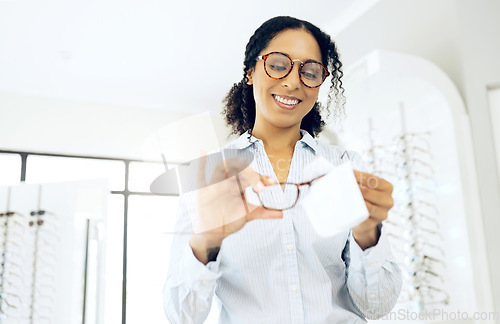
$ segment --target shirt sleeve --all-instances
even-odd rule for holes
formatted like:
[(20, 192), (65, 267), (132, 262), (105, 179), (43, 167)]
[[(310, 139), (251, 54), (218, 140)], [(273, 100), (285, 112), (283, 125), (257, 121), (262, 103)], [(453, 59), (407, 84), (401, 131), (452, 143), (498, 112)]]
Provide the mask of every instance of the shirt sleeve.
[(349, 235), (344, 252), (344, 258), (346, 265), (346, 287), (349, 297), (349, 301), (354, 311), (364, 318), (372, 319), (376, 319), (388, 314), (397, 302), (402, 286), (402, 280), (400, 268), (395, 261), (392, 255), (386, 233), (381, 224), (379, 226), (381, 234), (376, 245), (363, 251), (355, 240), (351, 231)]
[(188, 203), (187, 197), (181, 195), (179, 203), (179, 210), (175, 233), (173, 239), (170, 257), (169, 267), (166, 281), (164, 285), (163, 292), (164, 309), (167, 317), (171, 323), (203, 323), (210, 311), (216, 282), (221, 275), (219, 271), (219, 259), (209, 262), (206, 266), (196, 258), (189, 243), (190, 238), (193, 231), (192, 218), (194, 211), (193, 205)]

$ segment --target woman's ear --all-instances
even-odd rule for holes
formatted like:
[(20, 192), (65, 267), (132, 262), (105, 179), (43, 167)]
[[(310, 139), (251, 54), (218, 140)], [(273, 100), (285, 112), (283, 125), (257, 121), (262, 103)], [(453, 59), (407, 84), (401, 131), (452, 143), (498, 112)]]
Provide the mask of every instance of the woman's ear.
[(248, 70), (246, 76), (246, 81), (247, 85), (252, 85), (253, 83), (253, 75), (254, 69), (252, 68)]

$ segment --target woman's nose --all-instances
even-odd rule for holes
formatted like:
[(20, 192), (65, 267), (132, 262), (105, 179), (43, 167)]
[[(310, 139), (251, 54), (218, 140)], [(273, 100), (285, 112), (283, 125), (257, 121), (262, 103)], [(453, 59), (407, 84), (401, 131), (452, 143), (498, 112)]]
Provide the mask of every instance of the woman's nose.
[(300, 87), (301, 86), (300, 75), (299, 77), (300, 64), (294, 64), (291, 71), (288, 76), (283, 79), (282, 78), (282, 83), (283, 87), (286, 87), (292, 89), (296, 89)]

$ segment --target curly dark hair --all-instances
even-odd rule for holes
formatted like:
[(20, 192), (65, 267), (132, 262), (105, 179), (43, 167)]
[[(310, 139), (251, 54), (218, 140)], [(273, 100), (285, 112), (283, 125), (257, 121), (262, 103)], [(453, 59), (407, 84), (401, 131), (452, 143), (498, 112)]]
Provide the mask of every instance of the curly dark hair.
[[(305, 29), (313, 35), (321, 49), (322, 62), (332, 75), (326, 108), (327, 116), (330, 112), (329, 109), (331, 102), (335, 101), (335, 115), (341, 114), (344, 108), (345, 100), (341, 79), (343, 75), (342, 67), (336, 47), (330, 36), (311, 23), (288, 16), (280, 16), (268, 20), (261, 25), (250, 39), (246, 47), (244, 63), (243, 78), (240, 82), (233, 85), (223, 101), (224, 107), (222, 113), (225, 117), (226, 124), (232, 127), (232, 134), (242, 134), (248, 130), (251, 134), (255, 121), (255, 104), (252, 85), (248, 85), (247, 72), (257, 64), (257, 57), (276, 35), (287, 29)], [(321, 115), (322, 103), (316, 102), (312, 109), (302, 120), (300, 128), (306, 130), (314, 137), (321, 132), (325, 125), (325, 123)]]

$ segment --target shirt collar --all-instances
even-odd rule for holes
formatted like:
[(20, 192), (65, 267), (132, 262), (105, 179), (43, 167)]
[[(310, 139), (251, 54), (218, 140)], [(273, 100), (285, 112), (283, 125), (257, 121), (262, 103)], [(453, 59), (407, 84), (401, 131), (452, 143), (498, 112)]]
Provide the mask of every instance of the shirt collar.
[[(251, 145), (251, 144), (259, 142), (261, 143), (263, 142), (252, 135), (249, 139), (249, 132), (247, 131), (244, 133), (235, 141), (234, 146), (237, 149), (244, 149)], [(305, 130), (301, 129), (300, 131), (302, 135), (302, 138), (298, 142), (302, 142), (313, 149), (316, 152), (318, 148), (316, 140)]]
[(318, 145), (316, 140), (305, 130), (301, 129), (300, 131), (302, 135), (302, 138), (298, 141), (304, 143), (314, 150), (316, 153), (318, 149)]
[(234, 143), (234, 147), (237, 149), (244, 149), (256, 142), (263, 142), (259, 139), (258, 139), (252, 135), (249, 139), (249, 131), (247, 131), (241, 135)]

